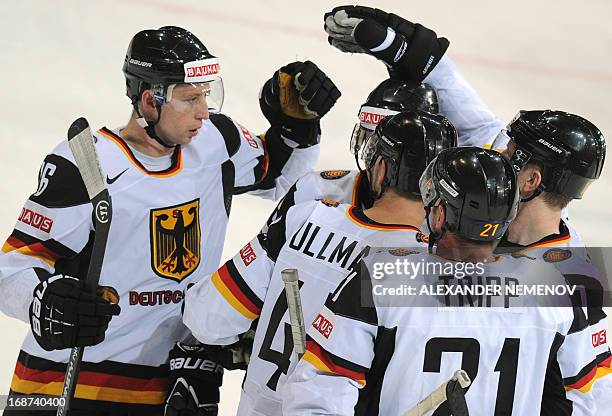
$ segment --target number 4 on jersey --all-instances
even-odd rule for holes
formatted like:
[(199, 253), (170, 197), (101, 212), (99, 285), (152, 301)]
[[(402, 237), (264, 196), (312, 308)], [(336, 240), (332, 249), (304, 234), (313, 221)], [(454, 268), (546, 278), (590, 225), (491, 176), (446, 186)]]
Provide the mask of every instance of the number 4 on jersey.
[[(267, 387), (276, 392), (276, 390), (281, 374), (287, 374), (294, 345), (291, 326), (288, 322), (284, 322), (282, 327), (284, 340), (282, 352), (271, 349), (273, 340), (288, 309), (287, 298), (284, 288), (274, 306), (271, 314), (268, 327), (266, 331), (258, 357), (277, 366), (276, 370), (271, 376), (267, 383)], [(303, 282), (299, 280), (299, 287), (302, 288)]]

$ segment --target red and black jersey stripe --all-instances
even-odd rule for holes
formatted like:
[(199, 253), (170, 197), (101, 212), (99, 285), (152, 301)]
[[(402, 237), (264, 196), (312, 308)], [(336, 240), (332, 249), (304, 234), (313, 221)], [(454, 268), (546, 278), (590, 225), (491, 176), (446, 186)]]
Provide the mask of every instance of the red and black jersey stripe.
[(41, 240), (18, 230), (14, 229), (2, 247), (2, 251), (6, 253), (16, 251), (22, 254), (41, 259), (53, 267), (58, 259), (75, 257), (77, 253), (54, 239), (45, 240)]
[(247, 318), (252, 319), (256, 319), (260, 314), (263, 306), (263, 302), (250, 288), (244, 280), (235, 266), (234, 262), (231, 259), (215, 272), (211, 278), (213, 284), (230, 305)]
[[(75, 398), (84, 401), (102, 401), (126, 405), (158, 406), (163, 404), (166, 398), (169, 370), (167, 364), (156, 367), (108, 361), (97, 363), (83, 362), (79, 375)], [(37, 394), (60, 395), (67, 364), (55, 362), (31, 355), (21, 350), (18, 358), (11, 386), (11, 391), (22, 394)]]
[(598, 378), (612, 374), (612, 355), (609, 349), (608, 351), (600, 354), (596, 357), (596, 363), (598, 368), (598, 372), (600, 373)]
[(365, 384), (365, 375), (368, 369), (334, 355), (327, 351), (323, 348), (311, 338), (307, 336), (306, 347), (306, 352), (303, 357), (304, 359), (316, 368), (322, 371), (335, 374), (349, 378), (364, 386)]
[(597, 360), (595, 359), (583, 368), (576, 376), (565, 378), (563, 380), (564, 385), (566, 391), (574, 390), (578, 390), (582, 392), (588, 392), (596, 378), (597, 374)]

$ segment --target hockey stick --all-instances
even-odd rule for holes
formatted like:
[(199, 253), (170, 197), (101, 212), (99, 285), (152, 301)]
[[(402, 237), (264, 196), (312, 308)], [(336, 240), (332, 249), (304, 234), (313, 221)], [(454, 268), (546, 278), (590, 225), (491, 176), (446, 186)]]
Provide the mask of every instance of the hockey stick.
[[(97, 288), (101, 270), (109, 232), (112, 214), (112, 208), (110, 196), (105, 184), (96, 152), (93, 137), (88, 123), (85, 118), (80, 118), (73, 122), (68, 131), (68, 143), (92, 204), (94, 212), (93, 218), (95, 233), (91, 257), (85, 282), (86, 289), (94, 294)], [(57, 416), (63, 416), (67, 414), (76, 389), (79, 370), (83, 355), (83, 347), (72, 347), (66, 370), (65, 378), (62, 390), (62, 400), (57, 412)]]
[(292, 335), (294, 346), (294, 350), (300, 359), (306, 351), (305, 329), (299, 287), (299, 277), (297, 269), (286, 269), (281, 271), (282, 279), (284, 283), (290, 319), (291, 325)]
[(422, 400), (414, 407), (405, 413), (404, 416), (425, 416), (429, 411), (433, 410), (447, 400), (452, 415), (457, 416), (469, 416), (464, 394), (462, 389), (469, 387), (471, 381), (465, 370), (459, 370), (454, 373), (452, 378), (443, 384)]

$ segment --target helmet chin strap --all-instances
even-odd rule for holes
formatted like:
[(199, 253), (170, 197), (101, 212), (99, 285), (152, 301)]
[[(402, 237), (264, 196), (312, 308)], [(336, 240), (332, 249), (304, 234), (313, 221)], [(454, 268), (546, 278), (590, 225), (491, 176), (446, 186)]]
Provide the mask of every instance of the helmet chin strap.
[(173, 149), (178, 145), (168, 145), (156, 134), (155, 127), (158, 123), (161, 117), (162, 106), (156, 101), (155, 103), (156, 107), (158, 113), (157, 120), (153, 121), (147, 121), (144, 117), (140, 112), (137, 103), (133, 105), (138, 117), (136, 121), (145, 131), (149, 136), (161, 145), (166, 148)]
[(526, 198), (521, 198), (520, 202), (523, 203), (528, 202), (539, 196), (545, 189), (541, 184), (540, 184), (532, 194), (532, 195)]

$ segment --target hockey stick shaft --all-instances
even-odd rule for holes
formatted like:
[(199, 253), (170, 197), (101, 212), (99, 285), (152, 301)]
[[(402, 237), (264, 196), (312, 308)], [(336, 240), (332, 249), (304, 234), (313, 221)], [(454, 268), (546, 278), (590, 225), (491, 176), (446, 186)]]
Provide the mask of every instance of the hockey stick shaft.
[(424, 416), (429, 412), (433, 410), (448, 399), (447, 394), (447, 388), (448, 384), (454, 381), (458, 381), (461, 387), (465, 388), (470, 385), (471, 381), (466, 372), (462, 370), (458, 370), (451, 379), (444, 383), (422, 400), (415, 406), (405, 413), (404, 416)]
[(299, 288), (299, 277), (297, 269), (284, 269), (281, 273), (285, 288), (292, 332), (292, 336), (294, 345), (294, 350), (300, 358), (306, 351), (306, 341), (304, 321), (300, 295)]
[[(112, 214), (112, 208), (110, 196), (105, 184), (96, 152), (93, 137), (87, 120), (79, 117), (70, 127), (68, 133), (68, 143), (92, 203), (94, 212), (93, 218), (95, 234), (90, 261), (84, 286), (92, 293), (96, 291), (102, 267), (110, 226)], [(84, 349), (83, 347), (73, 347), (71, 351), (68, 362), (62, 392), (63, 400), (57, 411), (57, 416), (65, 416), (69, 409), (76, 390), (77, 380)]]

